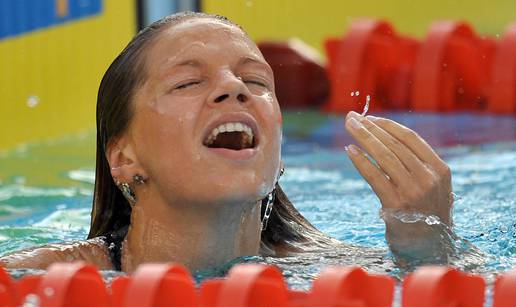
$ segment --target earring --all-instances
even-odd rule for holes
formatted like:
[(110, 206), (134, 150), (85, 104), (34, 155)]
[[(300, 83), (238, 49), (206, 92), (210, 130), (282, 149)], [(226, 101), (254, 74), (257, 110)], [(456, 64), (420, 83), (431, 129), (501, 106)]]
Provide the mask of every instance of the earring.
[(263, 231), (266, 229), (268, 221), (272, 212), (272, 206), (273, 206), (275, 190), (272, 191), (272, 192), (268, 194), (268, 197), (266, 206), (264, 214), (262, 221), (261, 230)]
[(138, 184), (141, 185), (145, 183), (145, 180), (142, 175), (138, 174), (137, 174), (133, 176), (133, 181)]
[(132, 208), (137, 201), (137, 200), (136, 196), (134, 192), (131, 188), (128, 183), (124, 182), (119, 185), (119, 187), (121, 191), (124, 196), (129, 202)]
[(282, 166), (280, 170), (279, 177), (280, 177), (284, 174), (285, 170), (286, 169)]

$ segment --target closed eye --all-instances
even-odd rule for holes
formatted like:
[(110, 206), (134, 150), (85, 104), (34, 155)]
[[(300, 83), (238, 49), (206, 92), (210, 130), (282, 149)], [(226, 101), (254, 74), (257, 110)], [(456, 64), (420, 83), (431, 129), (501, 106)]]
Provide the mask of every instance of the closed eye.
[(201, 81), (191, 81), (187, 82), (180, 84), (173, 89), (182, 89), (192, 86), (197, 85), (201, 83)]
[(267, 84), (264, 83), (264, 82), (253, 80), (244, 80), (244, 83), (248, 84), (252, 84), (260, 86), (267, 88), (268, 88)]

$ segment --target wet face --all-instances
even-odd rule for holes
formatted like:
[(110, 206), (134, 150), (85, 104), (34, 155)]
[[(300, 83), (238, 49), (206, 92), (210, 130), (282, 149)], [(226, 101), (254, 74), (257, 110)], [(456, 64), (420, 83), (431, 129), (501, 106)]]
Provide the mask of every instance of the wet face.
[(212, 19), (198, 18), (184, 21), (163, 31), (145, 52), (145, 84), (137, 90), (133, 103), (134, 113), (127, 135), (135, 153), (138, 162), (149, 179), (149, 187), (167, 202), (173, 204), (199, 204), (203, 205), (255, 203), (271, 191), (277, 178), (279, 166), (281, 138), (281, 114), (274, 90), (273, 72), (254, 43), (238, 28)]

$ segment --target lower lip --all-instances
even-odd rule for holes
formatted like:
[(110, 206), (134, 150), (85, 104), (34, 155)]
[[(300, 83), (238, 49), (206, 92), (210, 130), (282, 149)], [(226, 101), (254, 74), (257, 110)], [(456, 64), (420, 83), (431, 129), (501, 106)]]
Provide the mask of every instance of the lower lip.
[(208, 150), (216, 154), (228, 159), (235, 160), (246, 160), (251, 158), (257, 153), (257, 149), (256, 148), (252, 148), (239, 150), (234, 150), (223, 148), (208, 148)]

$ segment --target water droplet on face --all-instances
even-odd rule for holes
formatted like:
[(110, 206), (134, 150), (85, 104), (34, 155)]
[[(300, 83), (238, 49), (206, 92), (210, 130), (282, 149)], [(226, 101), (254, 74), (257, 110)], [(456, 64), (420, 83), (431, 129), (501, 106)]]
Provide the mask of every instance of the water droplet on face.
[(27, 102), (26, 103), (28, 107), (33, 108), (37, 106), (39, 104), (40, 100), (38, 96), (35, 95), (31, 95), (27, 98)]

